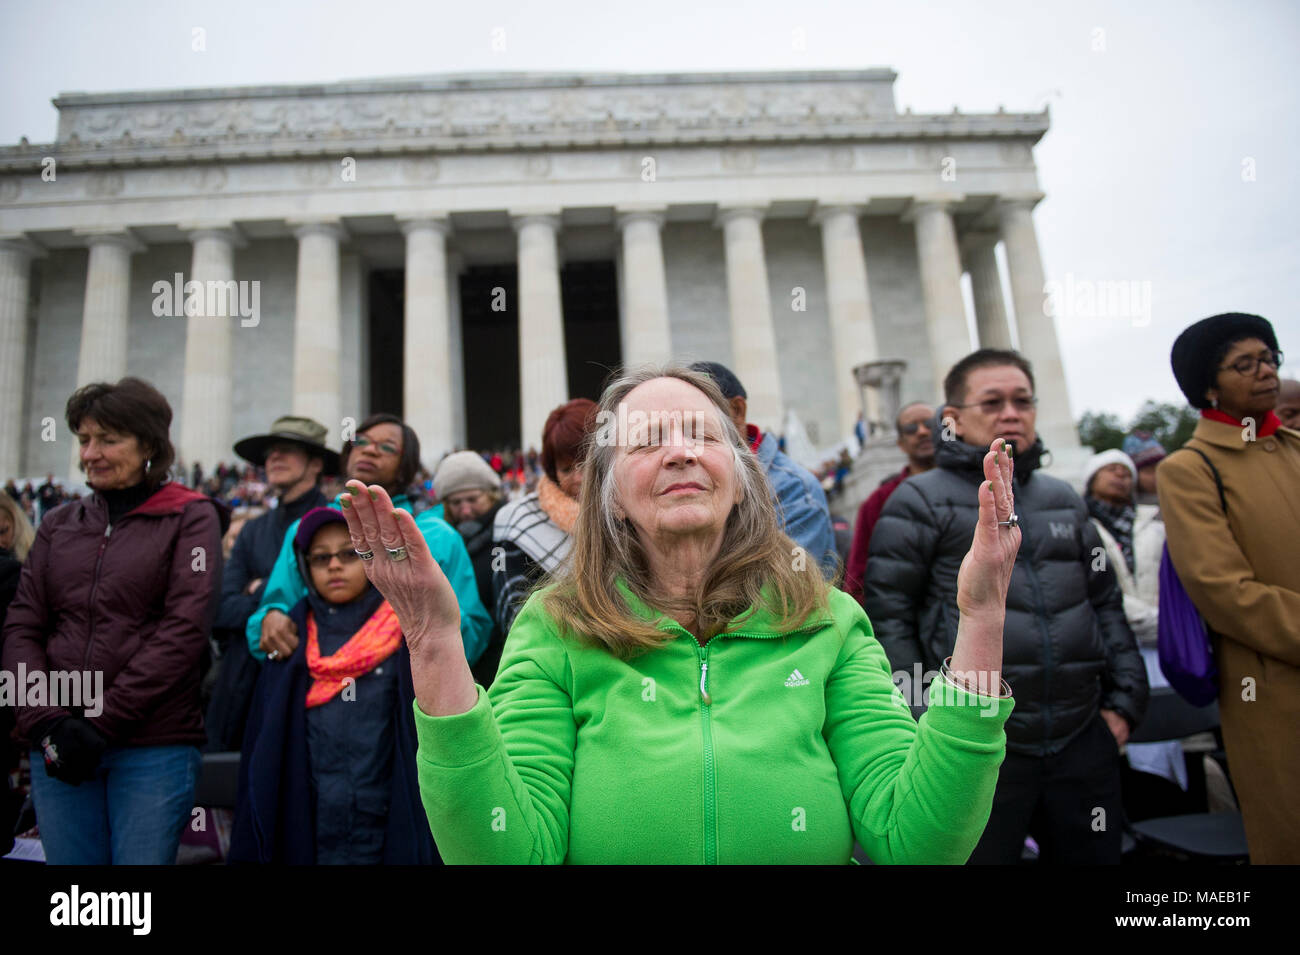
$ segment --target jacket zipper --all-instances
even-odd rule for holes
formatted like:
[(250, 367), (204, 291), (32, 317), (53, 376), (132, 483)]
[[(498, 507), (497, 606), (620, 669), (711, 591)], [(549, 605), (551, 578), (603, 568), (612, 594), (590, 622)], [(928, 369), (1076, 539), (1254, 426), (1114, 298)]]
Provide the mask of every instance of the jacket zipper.
[(717, 865), (716, 822), (716, 789), (715, 768), (711, 727), (711, 708), (712, 700), (707, 689), (708, 663), (708, 645), (701, 646), (692, 636), (700, 661), (700, 710), (703, 744), (704, 766), (704, 864)]
[(704, 864), (717, 865), (716, 816), (716, 779), (711, 724), (711, 712), (712, 698), (708, 691), (708, 651), (713, 639), (725, 637), (743, 637), (753, 639), (772, 639), (817, 629), (826, 624), (822, 622), (783, 634), (761, 634), (738, 632), (726, 632), (717, 634), (703, 646), (684, 628), (676, 627), (690, 639), (696, 650), (700, 663), (700, 711), (703, 743), (704, 765)]
[(88, 615), (89, 632), (83, 669), (89, 669), (95, 634), (94, 621), (95, 597), (99, 580), (103, 557), (112, 529), (112, 524), (108, 523), (106, 527), (98, 552), (89, 600)]
[[(1043, 636), (1043, 661), (1044, 685), (1043, 708), (1043, 739), (1045, 750), (1050, 741), (1052, 657), (1050, 631), (1047, 624), (1048, 615), (1042, 594), (1040, 581), (1030, 558), (1026, 557), (1025, 568), (1031, 584), (1038, 612), (1039, 627)], [(1022, 535), (1021, 554), (1028, 543), (1023, 522), (1020, 526)]]

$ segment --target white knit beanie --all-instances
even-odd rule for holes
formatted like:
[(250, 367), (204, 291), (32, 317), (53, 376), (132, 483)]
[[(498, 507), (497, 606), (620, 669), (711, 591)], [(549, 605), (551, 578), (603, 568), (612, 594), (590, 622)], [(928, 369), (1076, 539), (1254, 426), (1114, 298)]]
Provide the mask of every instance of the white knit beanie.
[(447, 455), (439, 465), (433, 479), (435, 495), (441, 501), (458, 492), (473, 489), (495, 491), (500, 489), (500, 478), (478, 453), (471, 451), (462, 451)]
[(1120, 463), (1129, 469), (1135, 483), (1137, 479), (1137, 469), (1132, 460), (1127, 454), (1118, 449), (1111, 449), (1093, 455), (1088, 461), (1084, 483), (1085, 490), (1087, 489), (1096, 473), (1104, 467), (1114, 463)]

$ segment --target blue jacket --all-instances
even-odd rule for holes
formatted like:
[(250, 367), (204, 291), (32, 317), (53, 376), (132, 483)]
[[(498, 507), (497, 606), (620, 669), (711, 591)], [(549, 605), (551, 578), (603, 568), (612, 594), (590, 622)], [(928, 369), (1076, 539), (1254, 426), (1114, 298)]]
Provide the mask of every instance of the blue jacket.
[[(250, 713), (239, 773), (239, 788), (229, 855), (231, 863), (314, 865), (316, 861), (316, 795), (313, 788), (308, 743), (306, 696), (311, 679), (306, 664), (306, 640), (301, 640), (286, 662), (263, 667)], [(409, 654), (404, 640), (396, 655), (398, 692), (394, 712), (395, 743), (392, 764), (392, 781), (383, 858), (384, 864), (441, 864), (420, 798), (415, 763), (417, 744), (414, 721), (414, 697)], [(305, 635), (308, 600), (304, 599), (289, 614), (300, 632)]]
[(821, 566), (824, 576), (828, 581), (836, 575), (838, 559), (826, 496), (815, 476), (779, 450), (777, 436), (767, 431), (763, 436), (757, 455), (776, 497), (779, 516), (783, 523), (783, 531), (801, 547)]
[[(479, 659), (488, 643), (493, 623), (480, 600), (472, 563), (460, 534), (432, 510), (426, 510), (416, 517), (416, 522), (431, 552), (456, 594), (461, 616), (461, 630), (467, 661), (472, 665)], [(248, 619), (246, 635), (251, 655), (258, 660), (265, 660), (267, 655), (259, 648), (262, 621), (269, 610), (274, 609), (286, 613), (307, 595), (307, 587), (299, 571), (292, 544), (299, 524), (296, 520), (287, 530), (274, 567), (265, 585), (260, 606)], [(411, 503), (405, 495), (397, 495), (393, 500), (394, 506), (411, 512)], [(342, 509), (337, 497), (329, 506)]]

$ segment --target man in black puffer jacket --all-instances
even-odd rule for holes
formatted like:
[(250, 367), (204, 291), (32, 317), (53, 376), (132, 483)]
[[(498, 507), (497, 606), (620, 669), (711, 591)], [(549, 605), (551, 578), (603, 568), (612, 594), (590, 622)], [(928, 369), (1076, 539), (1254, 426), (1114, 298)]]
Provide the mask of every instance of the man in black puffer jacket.
[[(1037, 472), (1044, 449), (1036, 434), (1032, 368), (1017, 352), (981, 349), (955, 365), (945, 379), (945, 406), (937, 423), (935, 469), (904, 481), (889, 499), (871, 537), (864, 602), (876, 634), (907, 689), (917, 671), (934, 672), (953, 651), (957, 633), (957, 575), (974, 533), (983, 455), (997, 436), (1014, 445), (1015, 507), (1023, 537), (1008, 593), (1002, 674), (1013, 690), (1017, 707), (1006, 725), (1007, 751), (986, 832), (971, 857), (973, 863), (1016, 863), (1028, 833), (1040, 844), (1040, 860), (1073, 864), (1119, 863), (1122, 825), (1118, 747), (1144, 716), (1149, 691), (1143, 662), (1123, 612), (1121, 591), (1081, 498), (1064, 482)], [(910, 701), (919, 704), (919, 684)]]

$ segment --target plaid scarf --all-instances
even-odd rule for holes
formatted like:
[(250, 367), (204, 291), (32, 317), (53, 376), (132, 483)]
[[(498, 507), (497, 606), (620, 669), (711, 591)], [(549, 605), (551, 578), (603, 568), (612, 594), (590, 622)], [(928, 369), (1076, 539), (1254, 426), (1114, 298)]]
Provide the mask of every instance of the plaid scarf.
[(315, 615), (308, 612), (306, 657), (309, 672), (313, 680), (306, 697), (306, 707), (311, 708), (328, 702), (342, 691), (348, 678), (354, 679), (369, 672), (397, 651), (403, 638), (395, 610), (384, 600), (375, 612), (350, 639), (331, 656), (321, 657)]
[(1136, 512), (1132, 504), (1116, 505), (1089, 495), (1086, 502), (1090, 515), (1099, 521), (1114, 538), (1119, 545), (1130, 573), (1135, 573), (1135, 561), (1133, 549), (1133, 528)]

